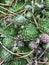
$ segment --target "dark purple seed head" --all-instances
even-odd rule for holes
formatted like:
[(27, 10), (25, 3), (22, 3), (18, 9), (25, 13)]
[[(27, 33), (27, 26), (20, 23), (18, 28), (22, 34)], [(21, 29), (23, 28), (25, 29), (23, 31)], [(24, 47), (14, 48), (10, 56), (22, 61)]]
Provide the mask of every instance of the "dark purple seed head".
[(7, 25), (8, 24), (10, 23), (10, 19), (8, 18), (5, 19)]
[(46, 34), (41, 34), (40, 36), (40, 40), (45, 43), (49, 43), (49, 36)]
[(48, 57), (44, 56), (42, 59), (43, 62), (47, 62), (48, 61)]

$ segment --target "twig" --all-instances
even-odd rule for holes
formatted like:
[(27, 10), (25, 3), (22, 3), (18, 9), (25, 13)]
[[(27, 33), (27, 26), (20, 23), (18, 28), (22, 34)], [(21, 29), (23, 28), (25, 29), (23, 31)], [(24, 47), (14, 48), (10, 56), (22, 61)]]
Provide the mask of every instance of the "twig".
[(37, 63), (44, 64), (49, 64), (49, 62), (39, 62)]
[(16, 0), (14, 5), (14, 9), (16, 5), (17, 5), (18, 1), (19, 0)]
[(5, 27), (4, 26), (4, 30), (5, 30), (12, 24), (14, 23), (12, 22), (9, 24)]
[(44, 51), (38, 58), (39, 60), (41, 58), (47, 49), (47, 47)]
[(16, 12), (22, 9), (26, 4), (26, 1), (23, 5), (23, 7), (22, 5), (19, 9), (14, 11), (15, 12)]
[(26, 55), (19, 57), (20, 58), (24, 58), (28, 56), (34, 52), (34, 49), (31, 51)]
[(27, 57), (23, 59), (26, 59), (28, 63), (31, 63), (30, 59)]
[(5, 61), (1, 61), (0, 65), (3, 65), (1, 64)]
[(13, 55), (20, 56), (19, 54), (15, 53), (14, 53), (6, 48), (0, 41), (1, 46), (8, 52)]
[(38, 62), (36, 57), (35, 61), (35, 65), (38, 65)]
[(39, 24), (37, 22), (35, 17), (33, 13), (32, 14), (33, 18), (36, 26), (40, 33), (41, 31), (43, 33), (39, 28)]
[(7, 49), (1, 42), (0, 40), (0, 42), (1, 46), (8, 52), (13, 55), (22, 56), (20, 55), (26, 54), (24, 55), (31, 53), (29, 54), (33, 53), (33, 49), (31, 52), (19, 53), (15, 53)]
[(10, 0), (9, 6), (13, 6), (12, 5), (14, 1), (15, 0)]
[(14, 0), (10, 0), (10, 2), (11, 3), (7, 4), (0, 3), (1, 6), (11, 6)]
[(0, 3), (0, 6), (9, 6), (9, 4), (6, 4)]
[(32, 14), (35, 24), (39, 30), (39, 26), (33, 13)]
[(6, 8), (5, 8), (2, 6), (0, 6), (0, 8), (1, 8), (9, 12), (9, 13), (13, 13), (13, 14), (15, 13), (11, 11)]
[(6, 14), (6, 13), (0, 10), (0, 13), (4, 14), (5, 16)]

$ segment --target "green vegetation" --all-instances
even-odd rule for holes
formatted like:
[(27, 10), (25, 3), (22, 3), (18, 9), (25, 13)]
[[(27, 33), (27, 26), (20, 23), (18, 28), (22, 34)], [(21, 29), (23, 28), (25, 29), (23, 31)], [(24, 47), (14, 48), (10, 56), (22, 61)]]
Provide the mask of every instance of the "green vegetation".
[(49, 65), (49, 0), (2, 0), (4, 1), (0, 0), (0, 65)]

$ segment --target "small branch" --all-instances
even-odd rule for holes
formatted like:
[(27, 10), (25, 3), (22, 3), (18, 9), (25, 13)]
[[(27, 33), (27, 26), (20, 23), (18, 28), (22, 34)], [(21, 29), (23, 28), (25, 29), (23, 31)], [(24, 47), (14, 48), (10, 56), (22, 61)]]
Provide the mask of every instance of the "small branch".
[(0, 3), (0, 6), (9, 6), (9, 8), (12, 4), (14, 0), (10, 0), (10, 2), (11, 3), (7, 4)]
[(42, 4), (38, 4), (37, 2), (34, 4), (40, 8), (43, 8), (45, 6)]
[(0, 6), (9, 6), (9, 4), (6, 4), (0, 3)]
[(39, 30), (39, 26), (33, 13), (32, 14), (35, 24)]
[(0, 7), (1, 8), (9, 12), (9, 13), (13, 13), (13, 14), (15, 13), (11, 11), (6, 8), (5, 8), (1, 6)]
[(12, 5), (14, 1), (15, 0), (10, 0), (9, 6), (13, 6)]
[(6, 14), (6, 13), (0, 10), (0, 13), (4, 14), (5, 16)]
[(9, 50), (0, 42), (1, 46), (8, 52), (13, 55), (19, 56), (21, 56), (16, 53), (13, 53), (13, 52)]
[(2, 65), (4, 61), (2, 61), (1, 60), (0, 65)]
[(26, 55), (19, 57), (20, 58), (24, 58), (28, 56), (34, 52), (34, 49), (31, 51)]
[[(32, 54), (34, 50), (30, 51), (32, 52), (20, 53), (15, 53), (7, 49), (1, 42), (0, 40), (0, 45), (8, 52), (13, 55), (14, 55), (22, 57), (20, 56), (24, 54)], [(25, 55), (25, 56), (26, 56), (27, 55)]]
[(43, 50), (45, 51), (37, 58), (40, 59), (41, 58), (47, 49)]
[(49, 64), (49, 62), (39, 62), (37, 63), (44, 64)]
[(9, 24), (5, 27), (4, 26), (4, 30), (5, 30), (12, 24), (14, 23), (12, 22)]
[(32, 14), (33, 18), (36, 26), (39, 31), (42, 32), (39, 28), (39, 24), (37, 22), (35, 17), (33, 13)]
[(24, 6), (22, 6), (17, 10), (13, 11), (16, 12), (17, 12), (23, 8), (26, 4), (26, 2), (22, 5)]

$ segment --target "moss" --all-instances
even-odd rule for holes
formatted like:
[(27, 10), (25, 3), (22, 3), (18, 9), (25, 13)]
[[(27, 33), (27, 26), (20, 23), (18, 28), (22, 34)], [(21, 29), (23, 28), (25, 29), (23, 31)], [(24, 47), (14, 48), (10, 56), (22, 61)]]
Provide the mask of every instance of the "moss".
[(38, 32), (35, 26), (36, 25), (34, 25), (30, 23), (25, 25), (24, 26), (22, 30), (21, 28), (19, 32), (21, 36), (24, 40), (33, 40), (37, 39), (38, 35)]
[(48, 10), (44, 10), (43, 13), (43, 15), (49, 17), (49, 11)]
[[(26, 60), (22, 59), (16, 59), (18, 60), (14, 60), (9, 62), (4, 63), (4, 65), (26, 65)], [(25, 61), (25, 62), (24, 63), (24, 61)]]
[(7, 61), (9, 61), (11, 58), (12, 57), (10, 53), (4, 50), (2, 50), (1, 55), (2, 60)]
[(8, 48), (8, 49), (13, 47), (14, 45), (14, 41), (11, 39), (7, 37), (6, 36), (3, 40), (3, 45)]
[(45, 0), (45, 6), (48, 7), (49, 7), (49, 0)]
[(10, 25), (12, 26), (7, 27), (5, 31), (4, 29), (4, 33), (8, 35), (14, 36), (17, 35), (17, 31), (14, 29), (14, 25)]
[(49, 36), (49, 19), (47, 18), (41, 18), (39, 21), (40, 26), (40, 30), (43, 32), (48, 34)]

